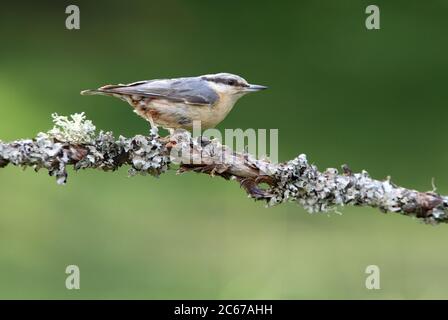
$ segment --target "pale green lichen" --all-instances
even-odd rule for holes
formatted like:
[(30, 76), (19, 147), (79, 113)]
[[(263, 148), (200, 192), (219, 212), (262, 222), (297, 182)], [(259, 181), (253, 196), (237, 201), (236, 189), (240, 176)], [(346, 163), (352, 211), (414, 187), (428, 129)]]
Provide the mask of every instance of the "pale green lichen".
[(86, 119), (84, 112), (74, 114), (69, 117), (65, 116), (61, 116), (56, 113), (52, 114), (53, 121), (54, 127), (44, 134), (61, 142), (68, 142), (81, 144), (86, 143), (90, 143), (94, 141), (96, 128), (91, 121)]

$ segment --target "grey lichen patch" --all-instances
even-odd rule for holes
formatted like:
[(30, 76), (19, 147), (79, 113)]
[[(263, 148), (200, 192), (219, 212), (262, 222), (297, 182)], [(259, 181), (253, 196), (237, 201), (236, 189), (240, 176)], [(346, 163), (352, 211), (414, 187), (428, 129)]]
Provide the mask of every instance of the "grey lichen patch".
[(26, 167), (28, 166), (32, 167), (37, 171), (43, 168), (47, 169), (51, 175), (56, 177), (58, 183), (64, 183), (66, 179), (65, 161), (68, 161), (68, 155), (62, 152), (63, 144), (59, 142), (56, 142), (43, 135), (39, 135), (33, 140), (22, 140), (16, 141), (6, 144), (0, 142), (0, 159), (8, 163), (18, 166)]
[(435, 194), (415, 191), (396, 186), (388, 179), (381, 181), (372, 179), (366, 171), (354, 174), (349, 170), (345, 169), (343, 174), (339, 174), (336, 169), (330, 168), (323, 172), (318, 171), (317, 167), (308, 163), (306, 156), (303, 154), (284, 164), (279, 165), (274, 175), (277, 185), (270, 190), (273, 196), (269, 201), (270, 206), (287, 201), (294, 201), (300, 204), (310, 213), (321, 212), (326, 212), (339, 206), (352, 205), (376, 207), (385, 212), (396, 212), (416, 216), (429, 223), (444, 221), (448, 220), (447, 200)]
[(152, 134), (150, 137), (138, 135), (131, 139), (125, 139), (121, 137), (120, 143), (128, 155), (132, 167), (129, 171), (130, 175), (142, 174), (143, 175), (149, 174), (154, 176), (158, 176), (169, 168), (170, 159), (168, 155), (165, 154), (164, 146), (157, 140), (158, 136)]
[(115, 170), (125, 164), (131, 165), (130, 174), (148, 174), (156, 176), (167, 170), (170, 162), (163, 145), (159, 141), (159, 136), (154, 131), (148, 136), (138, 136), (131, 138), (120, 137), (117, 142), (111, 132), (101, 132), (97, 135), (95, 131), (95, 126), (81, 114), (77, 114), (70, 117), (64, 117), (53, 114), (54, 128), (46, 133), (39, 133), (35, 139), (28, 139), (15, 141), (8, 143), (0, 143), (0, 162), (4, 167), (8, 164), (25, 167), (30, 166), (37, 171), (43, 168), (48, 170), (50, 175), (56, 177), (58, 185), (66, 183), (67, 177), (67, 166), (72, 164), (75, 170), (90, 168), (96, 168), (104, 171)]

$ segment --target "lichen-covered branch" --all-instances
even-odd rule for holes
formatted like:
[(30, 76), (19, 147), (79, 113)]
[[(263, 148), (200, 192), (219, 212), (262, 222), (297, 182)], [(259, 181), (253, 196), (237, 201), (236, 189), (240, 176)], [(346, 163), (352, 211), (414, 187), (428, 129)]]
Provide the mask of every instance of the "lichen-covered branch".
[(121, 137), (115, 138), (111, 132), (96, 133), (94, 125), (81, 114), (76, 114), (70, 118), (53, 115), (55, 127), (46, 133), (40, 133), (33, 139), (26, 139), (6, 143), (0, 141), (0, 169), (10, 164), (25, 167), (33, 167), (36, 171), (43, 168), (61, 184), (67, 182), (67, 167), (72, 165), (75, 170), (93, 168), (106, 171), (115, 170), (124, 165), (130, 166), (129, 174), (147, 174), (158, 176), (166, 171), (174, 164), (179, 164), (179, 173), (191, 171), (237, 180), (252, 198), (266, 201), (270, 206), (289, 201), (295, 201), (311, 213), (334, 210), (339, 206), (350, 205), (376, 207), (383, 212), (393, 212), (417, 217), (428, 223), (435, 224), (448, 221), (448, 197), (432, 192), (421, 192), (397, 186), (388, 179), (383, 181), (372, 179), (365, 170), (355, 174), (344, 164), (341, 174), (335, 169), (331, 168), (321, 173), (314, 165), (309, 164), (304, 154), (288, 162), (277, 164), (271, 163), (267, 160), (259, 160), (246, 153), (236, 153), (218, 141), (202, 137), (194, 138), (186, 131), (177, 131), (169, 137), (160, 137), (154, 130), (147, 136), (140, 135), (130, 138)]

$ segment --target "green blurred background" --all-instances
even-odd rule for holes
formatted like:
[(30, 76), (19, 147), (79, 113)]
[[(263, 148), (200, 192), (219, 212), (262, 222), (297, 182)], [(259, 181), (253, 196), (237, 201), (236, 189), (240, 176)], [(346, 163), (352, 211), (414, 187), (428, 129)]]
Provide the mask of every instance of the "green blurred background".
[[(446, 148), (447, 86), (447, 23), (448, 2), (441, 0), (425, 1), (236, 1), (40, 1), (27, 4), (2, 4), (0, 11), (0, 138), (5, 141), (32, 136), (51, 127), (50, 113), (69, 114), (84, 111), (98, 128), (129, 136), (147, 131), (147, 123), (134, 115), (124, 102), (106, 97), (80, 97), (79, 90), (106, 84), (157, 78), (195, 75), (225, 71), (242, 75), (251, 82), (268, 85), (270, 90), (243, 98), (218, 128), (279, 128), (280, 160), (288, 160), (303, 152), (322, 169), (348, 163), (355, 172), (365, 169), (380, 180), (390, 174), (394, 182), (412, 188), (430, 190), (433, 176), (439, 192), (448, 194), (448, 152)], [(399, 215), (384, 215), (370, 208), (343, 208), (343, 215), (309, 214), (293, 203), (266, 209), (263, 204), (250, 201), (236, 183), (194, 174), (176, 176), (173, 171), (157, 179), (150, 177), (128, 177), (126, 168), (112, 174), (94, 171), (71, 172), (68, 185), (61, 187), (43, 171), (38, 174), (11, 166), (0, 171), (0, 298), (139, 298), (264, 299), (341, 298), (448, 298), (447, 256), (448, 226), (433, 227)], [(381, 7), (381, 30), (369, 31), (365, 29), (365, 7), (371, 3)], [(65, 30), (65, 6), (76, 3), (81, 9), (81, 30)], [(81, 291), (65, 289), (65, 266), (76, 263), (81, 269)], [(365, 266), (373, 264), (381, 268), (381, 290), (365, 289)]]

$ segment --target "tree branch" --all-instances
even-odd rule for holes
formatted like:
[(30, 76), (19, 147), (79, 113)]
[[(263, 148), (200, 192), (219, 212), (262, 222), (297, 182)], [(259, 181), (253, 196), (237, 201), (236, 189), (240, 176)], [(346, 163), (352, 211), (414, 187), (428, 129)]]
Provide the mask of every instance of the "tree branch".
[(67, 182), (67, 166), (73, 166), (75, 170), (93, 168), (105, 171), (115, 170), (124, 165), (130, 166), (129, 175), (140, 174), (158, 176), (166, 171), (174, 164), (179, 164), (179, 173), (191, 171), (237, 180), (250, 196), (257, 200), (265, 200), (270, 206), (289, 201), (295, 201), (311, 213), (334, 210), (339, 206), (349, 205), (374, 207), (384, 212), (394, 212), (417, 217), (428, 223), (435, 224), (448, 222), (448, 197), (432, 192), (421, 192), (397, 186), (388, 179), (383, 181), (372, 179), (367, 172), (353, 173), (345, 164), (342, 168), (342, 174), (332, 167), (320, 173), (317, 167), (308, 163), (306, 156), (302, 154), (290, 161), (278, 164), (271, 163), (267, 160), (259, 160), (246, 153), (236, 153), (218, 141), (205, 138), (192, 138), (188, 131), (176, 131), (172, 136), (160, 137), (154, 130), (147, 136), (138, 135), (131, 138), (120, 137), (116, 140), (111, 132), (102, 132), (96, 134), (94, 125), (86, 119), (82, 113), (69, 118), (53, 115), (55, 127), (46, 133), (40, 133), (33, 139), (26, 139), (5, 143), (0, 141), (0, 169), (10, 164), (25, 167), (32, 167), (37, 171), (42, 168), (47, 169), (50, 175), (56, 177), (58, 183), (63, 184)]

